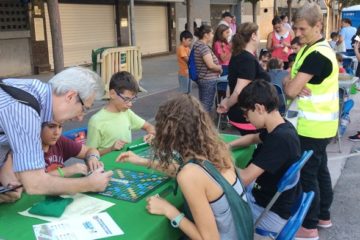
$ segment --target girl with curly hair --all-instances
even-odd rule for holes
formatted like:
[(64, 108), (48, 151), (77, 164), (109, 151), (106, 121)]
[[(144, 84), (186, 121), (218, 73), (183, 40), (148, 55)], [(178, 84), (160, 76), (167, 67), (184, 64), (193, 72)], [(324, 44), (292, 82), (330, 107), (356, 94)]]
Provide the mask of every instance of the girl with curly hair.
[[(125, 161), (157, 169), (173, 175), (177, 171), (176, 178), (191, 212), (194, 221), (191, 220), (163, 198), (156, 196), (148, 197), (147, 209), (151, 214), (164, 215), (170, 220), (178, 222), (178, 227), (191, 239), (237, 239), (235, 226), (228, 201), (223, 190), (220, 186), (203, 167), (204, 160), (208, 160), (240, 196), (243, 191), (240, 181), (236, 174), (230, 153), (226, 145), (220, 138), (208, 113), (204, 110), (199, 101), (190, 95), (181, 95), (163, 104), (159, 109), (156, 115), (156, 134), (153, 144), (155, 155), (159, 160), (153, 161), (142, 158), (131, 152), (122, 153), (116, 161), (121, 162)], [(174, 160), (174, 153), (180, 155), (182, 164)], [(202, 164), (201, 165), (192, 163), (193, 158)]]

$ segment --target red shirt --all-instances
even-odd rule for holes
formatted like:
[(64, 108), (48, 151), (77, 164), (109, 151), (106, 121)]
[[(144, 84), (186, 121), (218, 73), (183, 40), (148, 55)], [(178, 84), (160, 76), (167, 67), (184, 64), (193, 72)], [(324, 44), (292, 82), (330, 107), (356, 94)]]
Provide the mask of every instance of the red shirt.
[(54, 146), (50, 146), (47, 152), (44, 152), (45, 163), (45, 167), (47, 172), (52, 171), (58, 168), (59, 167), (64, 167), (64, 162), (68, 160), (70, 158), (75, 157), (80, 153), (82, 146), (82, 144), (69, 139), (63, 136), (60, 136), (60, 137)]

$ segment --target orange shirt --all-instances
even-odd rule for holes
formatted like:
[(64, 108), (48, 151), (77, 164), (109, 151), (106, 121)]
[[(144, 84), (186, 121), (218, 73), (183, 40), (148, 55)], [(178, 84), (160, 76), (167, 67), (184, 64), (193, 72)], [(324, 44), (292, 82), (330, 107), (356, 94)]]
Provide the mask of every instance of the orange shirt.
[(187, 61), (185, 61), (183, 57), (189, 57), (190, 53), (190, 48), (188, 47), (184, 47), (183, 45), (179, 45), (177, 49), (177, 57), (179, 69), (178, 74), (184, 76), (188, 77), (188, 68)]

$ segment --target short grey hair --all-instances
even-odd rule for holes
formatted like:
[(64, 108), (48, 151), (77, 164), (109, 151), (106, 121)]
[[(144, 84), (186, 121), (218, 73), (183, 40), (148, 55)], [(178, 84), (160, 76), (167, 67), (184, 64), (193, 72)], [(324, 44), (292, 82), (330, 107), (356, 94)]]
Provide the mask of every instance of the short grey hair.
[(104, 96), (104, 85), (101, 79), (98, 74), (94, 72), (89, 69), (82, 67), (71, 67), (64, 70), (57, 74), (52, 78), (50, 79), (49, 83), (52, 87), (52, 91), (57, 95), (62, 95), (67, 93), (67, 92), (72, 90), (78, 92), (80, 98), (84, 100), (84, 101), (90, 97), (95, 93), (96, 99), (99, 99)]
[(317, 22), (323, 22), (323, 15), (321, 9), (319, 5), (313, 2), (311, 3), (306, 3), (297, 10), (295, 15), (294, 16), (293, 21), (295, 22), (299, 20), (304, 20), (312, 27), (314, 27), (315, 26)]

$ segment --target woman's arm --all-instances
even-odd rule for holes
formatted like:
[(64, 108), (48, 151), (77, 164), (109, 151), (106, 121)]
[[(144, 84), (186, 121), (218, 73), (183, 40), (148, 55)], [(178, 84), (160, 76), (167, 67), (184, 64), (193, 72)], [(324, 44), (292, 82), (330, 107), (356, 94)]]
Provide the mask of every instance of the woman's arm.
[(208, 69), (209, 69), (215, 72), (219, 72), (219, 74), (222, 70), (222, 69), (221, 65), (218, 65), (214, 63), (211, 53), (209, 53), (203, 56), (203, 60), (205, 63)]
[[(251, 81), (246, 79), (242, 79), (238, 78), (237, 81), (235, 88), (233, 92), (230, 96), (223, 99), (218, 106), (217, 111), (219, 113), (224, 113), (228, 112), (231, 107), (237, 103), (237, 100), (239, 95), (244, 87), (246, 87)], [(229, 92), (230, 94), (230, 89), (228, 92), (229, 86), (227, 90), (227, 96)]]
[(116, 162), (129, 162), (134, 164), (137, 165), (149, 167), (164, 173), (169, 176), (174, 177), (175, 177), (179, 166), (178, 164), (174, 162), (169, 165), (166, 169), (160, 165), (158, 161), (152, 161), (152, 160), (141, 157), (130, 151), (129, 151), (122, 153), (117, 157)]
[(360, 51), (359, 53), (360, 42), (359, 41), (355, 41), (354, 50), (357, 60), (360, 61)]
[(272, 51), (274, 49), (272, 45), (272, 32), (270, 32), (267, 37), (267, 42), (266, 46), (267, 50)]

